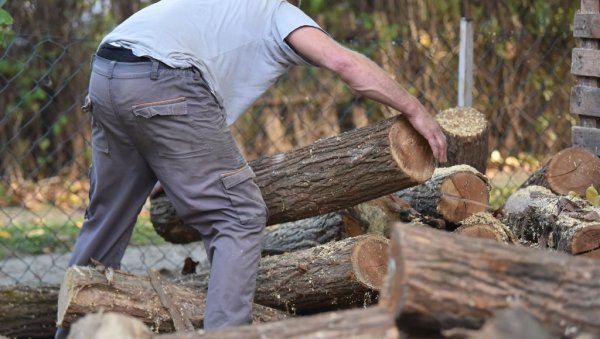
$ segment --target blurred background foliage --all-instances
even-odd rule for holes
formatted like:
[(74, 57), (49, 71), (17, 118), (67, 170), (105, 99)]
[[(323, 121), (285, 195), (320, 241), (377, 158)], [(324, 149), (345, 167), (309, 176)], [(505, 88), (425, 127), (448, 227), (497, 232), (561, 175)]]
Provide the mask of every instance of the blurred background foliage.
[[(490, 161), (490, 173), (526, 163), (506, 164), (505, 159), (535, 159), (534, 163), (570, 144), (570, 127), (576, 122), (568, 110), (570, 87), (570, 58), (573, 41), (571, 24), (578, 4), (557, 0), (500, 1), (334, 0), (304, 0), (301, 7), (340, 42), (371, 57), (424, 103), (434, 113), (456, 105), (459, 34), (459, 23), (462, 15), (468, 15), (473, 21), (475, 29), (475, 78), (474, 107), (486, 114), (492, 125), (490, 151), (498, 152), (494, 161)], [(0, 25), (0, 176), (0, 205), (27, 205), (29, 200), (50, 201), (75, 208), (84, 206), (85, 194), (77, 205), (63, 195), (70, 193), (78, 195), (86, 191), (76, 189), (86, 177), (90, 160), (89, 141), (89, 117), (79, 109), (86, 92), (90, 57), (103, 35), (128, 16), (154, 1), (132, 0), (26, 0), (6, 2), (2, 7), (13, 19), (12, 25)], [(294, 68), (277, 82), (232, 129), (249, 159), (284, 151), (375, 121), (391, 113), (373, 102), (357, 96), (330, 74), (315, 68)], [(42, 184), (55, 177), (61, 178), (60, 185), (53, 184), (51, 188), (41, 188)]]

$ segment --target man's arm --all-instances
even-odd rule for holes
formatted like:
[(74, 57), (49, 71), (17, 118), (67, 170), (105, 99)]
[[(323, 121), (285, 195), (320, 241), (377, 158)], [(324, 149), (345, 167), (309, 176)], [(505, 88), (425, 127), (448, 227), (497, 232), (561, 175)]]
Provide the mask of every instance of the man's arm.
[(289, 34), (286, 40), (297, 52), (312, 62), (334, 72), (353, 89), (360, 94), (384, 104), (404, 113), (416, 130), (424, 136), (428, 142), (436, 159), (442, 162), (446, 162), (446, 139), (438, 124), (434, 118), (416, 98), (408, 93), (401, 85), (394, 80), (380, 67), (364, 55), (346, 48), (336, 42), (319, 29), (311, 27), (302, 27)]

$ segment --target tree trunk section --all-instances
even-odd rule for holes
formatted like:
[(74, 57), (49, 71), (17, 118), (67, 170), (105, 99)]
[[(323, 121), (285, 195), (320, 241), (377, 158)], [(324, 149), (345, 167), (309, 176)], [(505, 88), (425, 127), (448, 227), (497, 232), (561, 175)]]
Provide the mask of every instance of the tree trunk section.
[(102, 312), (98, 313), (88, 314), (74, 322), (69, 332), (69, 338), (86, 339), (105, 339), (110, 338), (119, 339), (153, 339), (153, 334), (147, 326), (141, 320), (124, 314), (111, 312), (107, 313)]
[(474, 214), (461, 222), (461, 226), (455, 230), (455, 233), (477, 238), (490, 239), (509, 244), (519, 244), (518, 239), (508, 226), (507, 226), (488, 212), (481, 212)]
[[(142, 320), (156, 332), (170, 332), (174, 330), (173, 322), (168, 311), (162, 304), (148, 277), (143, 277), (116, 270), (76, 266), (68, 269), (65, 275), (65, 279), (60, 290), (58, 304), (58, 324), (62, 327), (67, 327), (77, 319), (86, 314), (101, 311), (122, 313)], [(163, 282), (163, 288), (170, 298), (191, 321), (195, 328), (203, 327), (204, 309), (206, 292), (168, 282)], [(254, 305), (253, 316), (254, 321), (270, 321), (284, 318), (288, 316), (282, 312), (258, 305)]]
[(534, 185), (546, 187), (556, 194), (565, 195), (572, 191), (583, 197), (586, 197), (586, 189), (593, 185), (600, 190), (600, 158), (588, 150), (577, 147), (570, 147), (559, 152), (552, 157), (541, 167), (532, 174), (520, 187), (521, 188)]
[(536, 243), (543, 248), (550, 248), (576, 255), (595, 257), (600, 257), (600, 207), (595, 206), (586, 200), (574, 197), (556, 195), (544, 187), (538, 186), (528, 186), (513, 193), (506, 202), (504, 208), (506, 215), (505, 221), (518, 237), (525, 241)]
[(399, 338), (400, 335), (392, 317), (383, 309), (375, 306), (364, 309), (357, 309), (325, 313), (310, 316), (306, 316), (268, 323), (210, 331), (202, 333), (179, 333), (160, 335), (155, 339), (251, 339), (274, 338), (298, 339), (315, 338), (340, 338), (359, 339), (370, 338), (393, 339)]
[(490, 240), (469, 238), (431, 229), (402, 224), (395, 224), (392, 231), (390, 262), (386, 280), (381, 292), (380, 304), (396, 314), (402, 313), (402, 318), (411, 318), (444, 328), (459, 327), (478, 328), (497, 311), (514, 306), (521, 306), (555, 335), (560, 336), (570, 332), (573, 336), (581, 332), (600, 333), (600, 265), (588, 258), (577, 258), (563, 254), (525, 247), (509, 245)]
[(0, 334), (9, 337), (28, 337), (32, 338), (53, 336), (56, 328), (56, 317), (58, 294), (59, 290), (58, 286), (47, 286), (0, 286), (0, 316)]
[(485, 116), (474, 108), (466, 107), (457, 107), (442, 111), (435, 117), (447, 138), (447, 157), (448, 161), (446, 166), (460, 165), (465, 164), (473, 167), (484, 174), (487, 167), (487, 162), (489, 155), (488, 145), (489, 133), (489, 124)]
[(403, 199), (409, 202), (414, 209), (423, 214), (443, 219), (451, 223), (455, 224), (476, 213), (484, 211), (487, 209), (489, 201), (489, 185), (486, 177), (473, 168), (467, 165), (458, 165), (452, 167), (436, 169), (431, 179), (420, 185), (397, 192), (396, 194)]
[[(403, 116), (397, 116), (386, 120), (330, 138), (320, 140), (310, 145), (288, 152), (248, 162), (256, 174), (256, 180), (269, 210), (268, 225), (297, 220), (338, 210), (380, 197), (423, 182), (431, 177), (434, 167), (434, 158), (427, 142)], [(189, 242), (187, 236), (180, 236), (181, 231), (173, 228), (185, 227), (177, 217), (173, 207), (163, 193), (151, 198), (151, 219), (158, 233), (168, 241), (179, 239)], [(199, 239), (192, 229), (193, 241)]]
[[(377, 301), (378, 291), (385, 275), (388, 255), (388, 240), (378, 235), (364, 235), (329, 243), (305, 250), (262, 258), (258, 269), (256, 293), (254, 299), (255, 303), (297, 314), (303, 314), (348, 308), (372, 304)], [(185, 276), (179, 283), (205, 291), (208, 284), (208, 273), (204, 272), (195, 276)]]

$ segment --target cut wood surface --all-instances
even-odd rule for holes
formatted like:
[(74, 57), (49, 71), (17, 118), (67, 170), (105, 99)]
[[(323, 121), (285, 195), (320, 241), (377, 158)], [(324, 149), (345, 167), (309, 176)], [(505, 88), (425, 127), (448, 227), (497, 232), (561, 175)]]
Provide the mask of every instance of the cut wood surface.
[(546, 161), (544, 165), (534, 172), (520, 187), (521, 188), (533, 185), (541, 186), (545, 187), (558, 194), (565, 195), (572, 191), (582, 196), (585, 196), (587, 188), (593, 185), (600, 188), (600, 158), (587, 149), (579, 147), (571, 147), (562, 150)]
[(447, 157), (448, 161), (445, 165), (449, 167), (453, 165), (460, 165), (464, 164), (469, 165), (481, 172), (485, 172), (489, 155), (488, 145), (489, 133), (489, 123), (484, 114), (471, 107), (457, 107), (443, 110), (435, 117), (447, 138)]
[(13, 285), (9, 286), (0, 286), (0, 334), (12, 338), (14, 337), (25, 338), (48, 337), (54, 334), (56, 327), (56, 317), (59, 286), (46, 285), (36, 286), (26, 286)]
[(390, 262), (385, 283), (381, 291), (380, 304), (396, 314), (445, 328), (458, 327), (479, 328), (498, 311), (511, 307), (521, 306), (556, 337), (569, 333), (574, 336), (580, 333), (600, 333), (600, 265), (594, 260), (520, 246), (509, 245), (490, 240), (469, 238), (447, 232), (404, 224), (396, 224), (392, 229), (392, 238), (390, 242)]
[(574, 31), (574, 37), (579, 38), (591, 38), (600, 39), (600, 13), (580, 13), (575, 15), (574, 25), (573, 29)]
[[(138, 318), (150, 326), (155, 332), (169, 332), (175, 330), (168, 310), (162, 304), (148, 277), (130, 274), (119, 270), (75, 266), (68, 269), (65, 275), (65, 279), (60, 290), (58, 304), (58, 324), (62, 327), (69, 327), (72, 322), (86, 314), (101, 311), (122, 313)], [(163, 282), (163, 289), (169, 294), (172, 301), (182, 312), (188, 315), (195, 328), (202, 328), (206, 295), (205, 291), (194, 289), (190, 287), (178, 285), (171, 282)], [(287, 317), (286, 313), (255, 304), (253, 311), (253, 321), (270, 321)]]
[(431, 179), (420, 185), (397, 192), (396, 194), (403, 199), (409, 202), (412, 207), (420, 213), (444, 219), (452, 223), (457, 223), (474, 214), (486, 210), (489, 202), (489, 192), (490, 188), (486, 177), (475, 169), (467, 165), (458, 165), (446, 168), (437, 168), (434, 173)]
[(510, 228), (503, 223), (488, 212), (479, 212), (467, 218), (461, 222), (461, 226), (456, 229), (455, 233), (477, 238), (490, 239), (510, 244), (518, 244), (518, 240)]
[(515, 191), (506, 201), (504, 208), (506, 214), (505, 222), (520, 239), (536, 243), (541, 247), (555, 249), (575, 255), (580, 255), (600, 258), (600, 207), (595, 206), (586, 200), (569, 196), (560, 196), (541, 186), (530, 186)]
[[(249, 162), (250, 166), (256, 174), (256, 180), (269, 211), (268, 225), (303, 219), (309, 217), (335, 211), (377, 198), (420, 183), (430, 178), (434, 169), (434, 158), (427, 142), (403, 116), (396, 116), (371, 125), (344, 133), (334, 137), (320, 140), (299, 149)], [(158, 233), (166, 239), (179, 238), (170, 236), (174, 228), (184, 226), (176, 216), (175, 210), (163, 193), (151, 198), (151, 219)]]
[(160, 335), (155, 339), (257, 339), (272, 338), (299, 339), (322, 338), (365, 339), (369, 338), (394, 339), (401, 337), (393, 319), (385, 310), (375, 306), (364, 309), (357, 309), (334, 312), (323, 313), (315, 315), (299, 317), (275, 322), (219, 330), (209, 331), (202, 333), (179, 333)]
[(111, 312), (106, 313), (102, 312), (86, 315), (75, 322), (71, 327), (68, 338), (75, 339), (153, 339), (153, 334), (147, 326), (139, 319), (123, 314)]
[[(262, 258), (258, 268), (256, 293), (254, 299), (255, 303), (279, 309), (292, 313), (303, 314), (367, 305), (376, 303), (379, 289), (386, 273), (388, 254), (388, 240), (378, 235), (369, 234), (345, 239), (340, 241), (332, 242), (308, 249), (279, 255)], [(201, 290), (207, 289), (208, 276), (207, 271), (197, 275), (185, 276), (179, 283)]]

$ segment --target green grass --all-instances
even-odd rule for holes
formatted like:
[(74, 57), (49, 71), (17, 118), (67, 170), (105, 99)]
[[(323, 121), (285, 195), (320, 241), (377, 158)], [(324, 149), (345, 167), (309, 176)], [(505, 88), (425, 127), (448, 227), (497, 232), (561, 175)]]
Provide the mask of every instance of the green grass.
[[(72, 220), (57, 222), (44, 221), (44, 219), (27, 222), (16, 222), (5, 225), (0, 225), (0, 259), (50, 253), (62, 253), (70, 251), (79, 232), (76, 222), (81, 224), (81, 220)], [(129, 244), (135, 246), (148, 245), (159, 245), (168, 243), (155, 232), (151, 223), (148, 217), (139, 217), (137, 221)]]

